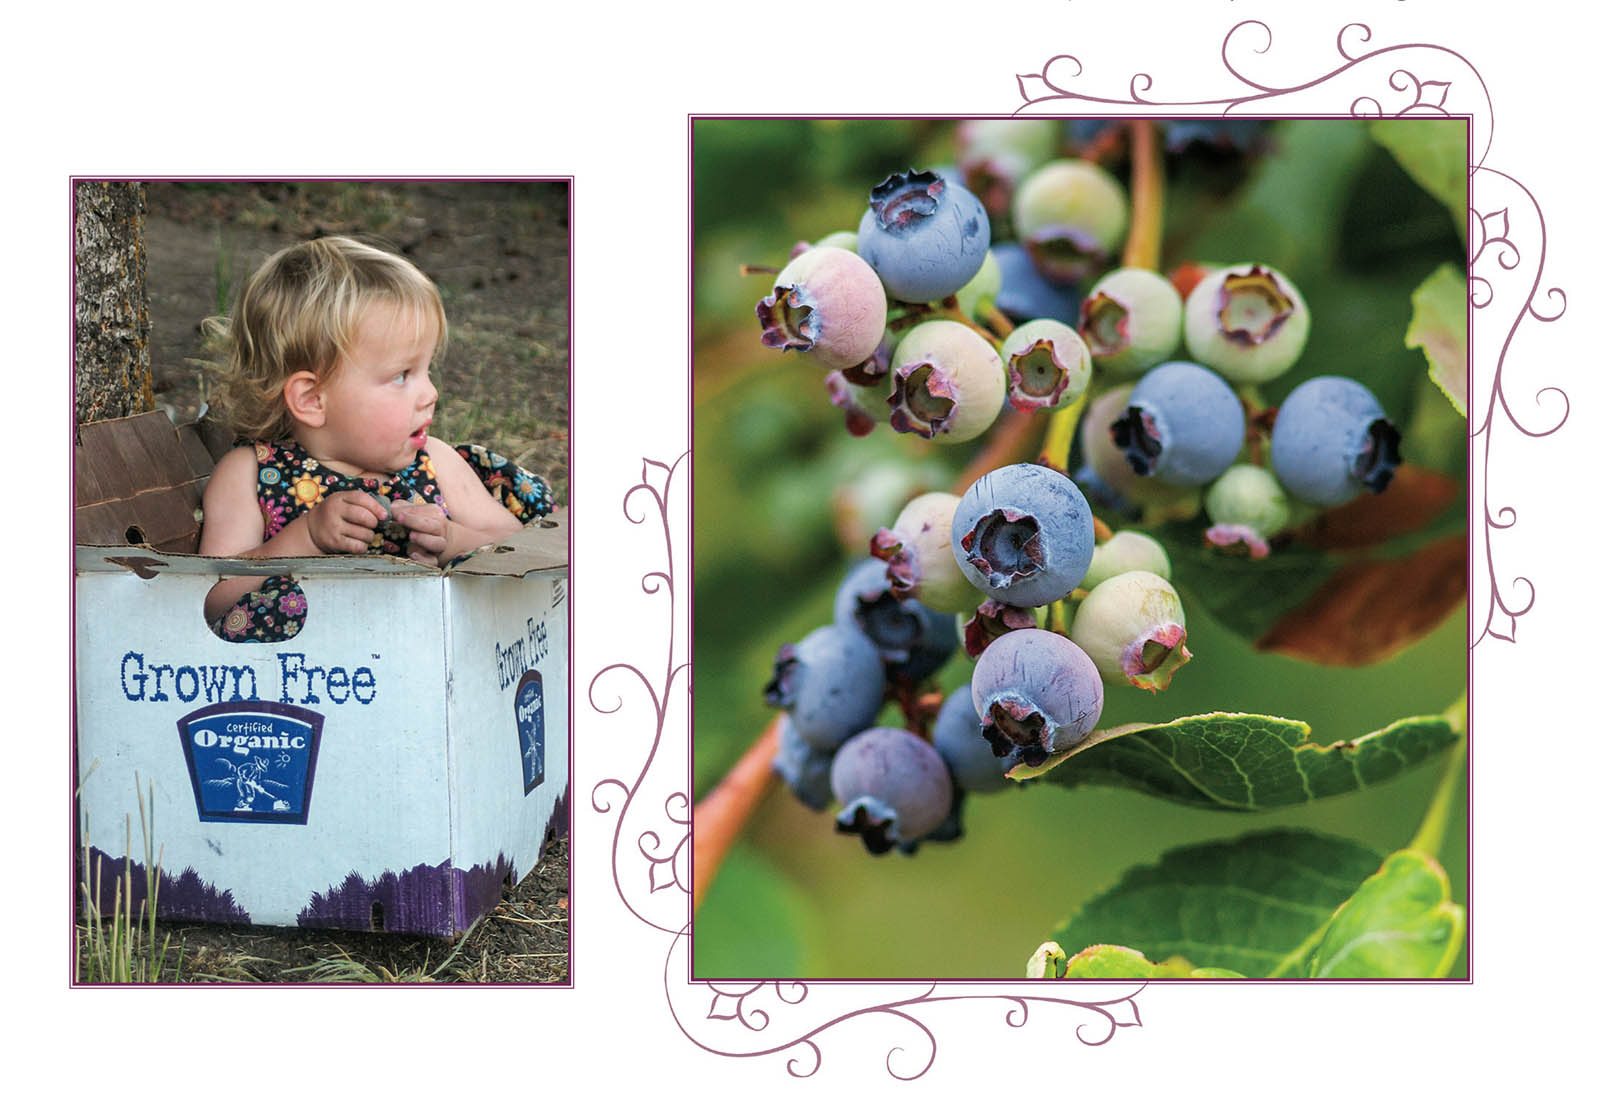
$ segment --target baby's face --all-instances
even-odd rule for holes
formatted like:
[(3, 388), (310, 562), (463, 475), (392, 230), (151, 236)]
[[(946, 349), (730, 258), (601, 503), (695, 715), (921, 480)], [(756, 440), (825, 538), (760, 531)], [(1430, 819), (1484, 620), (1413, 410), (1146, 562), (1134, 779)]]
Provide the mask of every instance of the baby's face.
[(429, 366), (438, 336), (431, 320), (420, 319), (413, 310), (382, 301), (369, 307), (361, 317), (348, 356), (342, 360), (322, 390), (327, 418), (322, 431), (328, 456), (321, 459), (337, 468), (359, 470), (348, 475), (385, 475), (407, 467), (425, 443), (438, 394), (429, 377)]

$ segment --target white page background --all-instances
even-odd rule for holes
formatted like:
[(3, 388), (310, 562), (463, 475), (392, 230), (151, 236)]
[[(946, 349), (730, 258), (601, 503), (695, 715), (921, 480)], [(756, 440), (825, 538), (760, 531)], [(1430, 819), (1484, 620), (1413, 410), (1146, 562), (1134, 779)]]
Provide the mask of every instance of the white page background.
[[(5, 909), (9, 1054), (56, 1099), (142, 1086), (167, 1098), (429, 1100), (443, 1098), (713, 1101), (748, 1092), (774, 1104), (859, 1095), (872, 1104), (1030, 1091), (1053, 1100), (1398, 1101), (1419, 1095), (1553, 1092), (1586, 1070), (1582, 983), (1597, 902), (1590, 870), (1596, 727), (1584, 711), (1593, 669), (1594, 344), (1593, 49), (1570, 6), (1547, 0), (1512, 5), (1421, 0), (1318, 4), (1061, 0), (1043, 4), (579, 6), (395, 5), (386, 10), (286, 3), (265, 7), (77, 5), (14, 27), (6, 72), (5, 284), (12, 400), (4, 460), (15, 482), (8, 574), (18, 598), (6, 658), (14, 713), (6, 825), (16, 860)], [(646, 458), (672, 464), (688, 445), (688, 118), (691, 113), (1004, 114), (1022, 106), (1015, 78), (1066, 52), (1084, 63), (1076, 89), (1123, 99), (1136, 72), (1152, 75), (1151, 100), (1207, 100), (1246, 92), (1220, 63), (1224, 35), (1246, 18), (1272, 28), (1235, 56), (1252, 80), (1285, 85), (1312, 80), (1343, 64), (1335, 45), (1345, 23), (1371, 26), (1355, 53), (1414, 41), (1450, 47), (1477, 67), (1493, 101), (1495, 130), (1487, 164), (1519, 178), (1538, 199), (1549, 234), (1541, 289), (1563, 288), (1570, 306), (1559, 322), (1523, 321), (1504, 364), (1510, 410), (1534, 430), (1550, 427), (1569, 398), (1567, 425), (1547, 438), (1524, 437), (1500, 416), (1490, 457), (1491, 507), (1514, 506), (1518, 524), (1495, 535), (1494, 563), (1511, 607), (1527, 599), (1511, 578), (1529, 577), (1538, 593), (1512, 644), (1489, 638), (1475, 649), (1471, 985), (1153, 985), (1137, 997), (1142, 1021), (1096, 1049), (1078, 1043), (1103, 1025), (1035, 1004), (1019, 1029), (1002, 1001), (970, 999), (905, 1008), (927, 1033), (897, 1015), (855, 1016), (813, 1036), (822, 1066), (813, 1077), (808, 1049), (742, 1058), (766, 1040), (709, 1018), (711, 991), (685, 986), (667, 934), (640, 922), (617, 891), (651, 920), (681, 926), (686, 897), (652, 893), (638, 833), (682, 834), (665, 804), (687, 781), (681, 685), (654, 765), (613, 855), (621, 791), (599, 781), (636, 778), (656, 728), (648, 691), (626, 673), (604, 677), (593, 709), (586, 689), (605, 665), (634, 664), (662, 689), (667, 600), (640, 589), (662, 529), (638, 498), (632, 526), (622, 505)], [(574, 177), (574, 794), (573, 988), (69, 990), (67, 509), (55, 477), (69, 461), (70, 175), (569, 175)], [(764, 1007), (812, 1024), (921, 989), (867, 984)], [(674, 480), (679, 583), (686, 589), (686, 464)], [(1525, 267), (1538, 264), (1538, 235), (1511, 227)], [(1478, 387), (1495, 368), (1478, 345)], [(1534, 307), (1549, 315), (1561, 298), (1542, 292)]]

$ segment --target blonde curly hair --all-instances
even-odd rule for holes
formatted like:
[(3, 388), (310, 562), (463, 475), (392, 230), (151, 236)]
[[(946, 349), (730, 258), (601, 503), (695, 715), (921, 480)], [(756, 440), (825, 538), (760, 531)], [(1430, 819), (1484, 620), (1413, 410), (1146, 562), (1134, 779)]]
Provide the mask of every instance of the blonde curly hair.
[(291, 436), (293, 426), (284, 398), (284, 385), (296, 372), (311, 371), (320, 383), (328, 380), (349, 348), (364, 312), (377, 301), (409, 309), (420, 334), (431, 322), (436, 328), (435, 360), (443, 354), (448, 330), (439, 290), (414, 264), (399, 255), (348, 237), (328, 236), (286, 248), (270, 256), (243, 284), (233, 316), (208, 320), (208, 325), (226, 344), (226, 362), (209, 403), (240, 440), (282, 440)]

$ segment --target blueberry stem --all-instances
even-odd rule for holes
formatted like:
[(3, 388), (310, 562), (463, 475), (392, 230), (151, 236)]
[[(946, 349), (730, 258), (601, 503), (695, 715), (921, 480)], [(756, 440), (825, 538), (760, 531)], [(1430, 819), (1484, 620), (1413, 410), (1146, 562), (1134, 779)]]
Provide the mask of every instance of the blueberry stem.
[(965, 467), (950, 489), (953, 494), (960, 496), (981, 476), (995, 469), (1019, 460), (1028, 454), (1027, 447), (1036, 425), (1032, 413), (1008, 408), (986, 437), (983, 448)]
[(1070, 449), (1077, 426), (1088, 401), (1088, 393), (1086, 392), (1071, 404), (1050, 414), (1047, 424), (1045, 440), (1038, 459), (1040, 464), (1046, 465), (1059, 472), (1067, 472)]
[(773, 770), (783, 715), (774, 716), (757, 741), (746, 751), (718, 785), (695, 806), (693, 817), (693, 904), (697, 908), (722, 862), (750, 816), (778, 779)]
[(1131, 164), (1130, 197), (1130, 223), (1123, 254), (1122, 266), (1159, 271), (1164, 210), (1164, 174), (1158, 134), (1152, 119), (1131, 120), (1129, 133)]
[(742, 277), (757, 275), (775, 275), (783, 271), (778, 267), (753, 264), (741, 264), (739, 270)]

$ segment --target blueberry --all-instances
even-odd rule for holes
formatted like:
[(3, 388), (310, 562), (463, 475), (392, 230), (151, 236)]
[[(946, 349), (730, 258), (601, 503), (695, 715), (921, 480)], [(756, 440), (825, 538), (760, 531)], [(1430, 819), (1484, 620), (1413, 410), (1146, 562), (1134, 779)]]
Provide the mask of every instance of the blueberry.
[(1113, 442), (1122, 449), (1131, 468), (1141, 476), (1155, 475), (1171, 485), (1200, 486), (1217, 477), (1232, 463), (1244, 443), (1245, 419), (1242, 404), (1227, 382), (1213, 372), (1192, 362), (1169, 362), (1148, 372), (1134, 387), (1122, 416), (1111, 425)]
[(836, 624), (817, 628), (798, 643), (781, 646), (775, 659), (773, 676), (764, 689), (767, 704), (788, 710), (798, 733), (812, 746), (825, 752), (834, 750), (851, 735), (871, 725), (881, 707), (885, 689), (884, 667), (875, 644), (856, 627)]
[(1172, 574), (1170, 560), (1161, 544), (1146, 534), (1130, 530), (1120, 530), (1096, 547), (1087, 573), (1079, 587), (1091, 590), (1110, 577), (1134, 570), (1150, 572), (1169, 580)]
[(1092, 589), (1073, 615), (1071, 639), (1082, 647), (1104, 680), (1130, 684), (1153, 692), (1166, 689), (1175, 670), (1192, 658), (1185, 645), (1186, 635), (1184, 614), (1177, 595), (1170, 582), (1151, 572), (1136, 570), (1115, 575)]
[(1076, 295), (1069, 289), (1063, 289), (1045, 280), (1035, 267), (1025, 248), (1019, 243), (1008, 242), (995, 245), (991, 251), (1001, 275), (1000, 289), (995, 298), (996, 307), (1013, 322), (1036, 318), (1077, 319), (1079, 307)]
[(1191, 290), (1184, 308), (1184, 334), (1189, 354), (1235, 383), (1261, 383), (1277, 378), (1295, 363), (1307, 342), (1310, 319), (1303, 297), (1291, 282), (1275, 269), (1245, 263), (1212, 271)]
[(989, 218), (982, 205), (969, 190), (935, 173), (914, 171), (893, 174), (871, 190), (869, 208), (863, 215), (858, 230), (857, 251), (875, 270), (889, 294), (899, 300), (916, 303), (933, 302), (953, 294), (978, 273), (990, 244)]
[(965, 183), (991, 213), (1008, 213), (1016, 186), (1026, 174), (1051, 158), (1055, 151), (1057, 134), (1056, 124), (1050, 120), (1011, 119), (969, 119), (958, 124), (955, 131), (958, 161)]
[(831, 403), (844, 413), (846, 429), (853, 437), (867, 436), (887, 414), (887, 397), (889, 392), (887, 378), (875, 385), (864, 385), (852, 383), (841, 370), (833, 370), (826, 377), (824, 383)]
[(782, 778), (793, 793), (804, 805), (816, 811), (824, 810), (830, 804), (832, 796), (830, 777), (833, 754), (818, 750), (801, 737), (791, 718), (786, 715), (780, 717), (779, 747), (773, 762), (773, 769)]
[(952, 541), (962, 573), (986, 595), (1015, 607), (1038, 607), (1063, 598), (1078, 585), (1091, 562), (1094, 544), (1093, 516), (1085, 497), (1068, 477), (1046, 466), (1024, 463), (1002, 467), (980, 477), (962, 496), (952, 521)]
[(1181, 154), (1196, 146), (1205, 147), (1213, 151), (1243, 154), (1257, 152), (1265, 145), (1268, 120), (1203, 119), (1199, 120), (1171, 120), (1166, 123), (1165, 147), (1169, 152)]
[(1317, 507), (1337, 506), (1356, 498), (1364, 490), (1383, 492), (1399, 463), (1399, 433), (1371, 392), (1354, 380), (1333, 375), (1308, 379), (1293, 390), (1278, 409), (1272, 432), (1271, 462), (1278, 479), (1292, 496)]
[(1230, 551), (1241, 551), (1256, 559), (1267, 556), (1270, 551), (1268, 540), (1288, 526), (1291, 520), (1291, 507), (1286, 492), (1270, 470), (1250, 464), (1240, 464), (1231, 467), (1218, 478), (1205, 493), (1204, 506), (1212, 522), (1205, 535), (1206, 545)]
[(1004, 341), (999, 354), (1008, 374), (1010, 402), (1019, 411), (1068, 406), (1085, 393), (1093, 376), (1089, 349), (1075, 330), (1063, 322), (1051, 319), (1036, 319), (1017, 327)]
[(1128, 201), (1122, 184), (1098, 165), (1078, 159), (1061, 159), (1047, 163), (1027, 176), (1017, 188), (1012, 207), (1012, 218), (1018, 239), (1022, 241), (1040, 274), (1055, 284), (1076, 282), (1098, 267), (1120, 246), (1128, 225)]
[(996, 757), (983, 735), (979, 716), (973, 702), (970, 684), (964, 684), (950, 693), (942, 705), (933, 728), (933, 745), (944, 760), (958, 789), (966, 792), (983, 793), (999, 791), (1012, 785), (1005, 774), (1009, 767), (1003, 759)]
[(1078, 645), (1059, 635), (1042, 629), (1023, 629), (1001, 636), (982, 653), (973, 670), (971, 691), (984, 736), (996, 758), (1013, 758), (1034, 767), (1081, 742), (1095, 726), (1103, 706), (1103, 681), (1092, 660)]
[(892, 527), (881, 529), (871, 540), (870, 553), (887, 563), (889, 582), (897, 598), (916, 598), (935, 611), (953, 613), (970, 606), (977, 598), (970, 583), (960, 569), (951, 545), (951, 522), (959, 501), (952, 493), (930, 492), (914, 498), (901, 510)]
[(930, 744), (908, 731), (889, 727), (874, 727), (853, 736), (837, 751), (830, 774), (832, 791), (841, 808), (836, 820), (837, 831), (861, 836), (869, 853), (884, 854), (900, 843), (915, 841), (939, 827), (950, 813), (953, 803), (953, 783), (944, 761)]
[(976, 659), (1000, 635), (1019, 629), (1032, 629), (1038, 625), (1031, 609), (1012, 606), (993, 599), (985, 599), (975, 610), (972, 616), (963, 626), (964, 647), (969, 657)]
[(1177, 348), (1183, 328), (1183, 302), (1175, 287), (1161, 275), (1145, 269), (1125, 268), (1109, 272), (1094, 285), (1080, 307), (1079, 327), (1097, 369), (1113, 375), (1138, 375), (1170, 358)]
[(897, 431), (950, 443), (967, 442), (988, 430), (1004, 404), (1006, 377), (1000, 358), (994, 348), (973, 329), (953, 320), (935, 320), (919, 324), (907, 333), (896, 348), (893, 360), (890, 425)]
[(887, 302), (881, 282), (868, 264), (851, 251), (836, 247), (818, 247), (803, 252), (788, 263), (775, 280), (772, 293), (759, 302), (755, 311), (763, 329), (762, 342), (773, 349), (807, 352), (827, 369), (842, 369), (859, 364), (871, 356), (883, 335), (887, 318)]
[(1002, 280), (1001, 270), (992, 249), (985, 253), (984, 260), (977, 273), (955, 293), (958, 309), (969, 318), (976, 319), (983, 309), (993, 307), (1000, 291)]
[(884, 563), (870, 559), (858, 563), (848, 574), (835, 595), (834, 622), (860, 630), (875, 644), (889, 677), (914, 682), (935, 673), (953, 655), (958, 643), (954, 615), (936, 613), (914, 599), (898, 599), (892, 590)]

